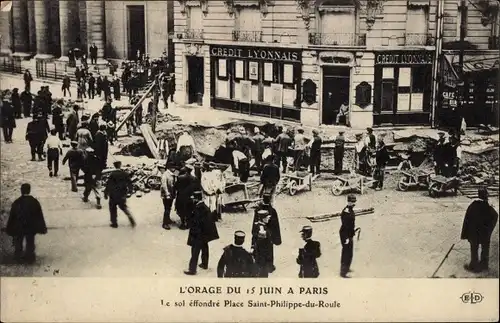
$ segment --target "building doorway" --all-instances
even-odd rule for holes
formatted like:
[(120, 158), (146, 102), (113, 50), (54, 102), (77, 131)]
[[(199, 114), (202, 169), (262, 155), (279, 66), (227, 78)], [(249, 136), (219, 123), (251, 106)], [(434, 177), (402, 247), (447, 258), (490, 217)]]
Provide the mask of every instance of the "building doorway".
[[(342, 104), (347, 103), (349, 106), (350, 80), (350, 67), (335, 67), (325, 66), (323, 69), (323, 82), (322, 113), (322, 124), (329, 125), (336, 124), (336, 118)], [(341, 122), (345, 120), (338, 120)]]
[(197, 103), (200, 105), (202, 104), (202, 99), (204, 92), (204, 61), (202, 57), (190, 56), (187, 57), (188, 77), (187, 81), (188, 99), (188, 104)]
[(141, 55), (145, 53), (146, 46), (145, 17), (145, 11), (143, 5), (131, 5), (127, 7), (128, 23), (128, 59), (133, 60), (137, 59), (137, 51), (140, 51)]

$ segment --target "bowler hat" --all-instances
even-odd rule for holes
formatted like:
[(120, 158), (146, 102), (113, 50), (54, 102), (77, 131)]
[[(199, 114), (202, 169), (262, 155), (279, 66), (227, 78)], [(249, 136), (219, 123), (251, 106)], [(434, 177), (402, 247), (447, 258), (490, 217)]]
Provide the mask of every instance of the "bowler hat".
[(258, 212), (257, 210), (257, 215), (260, 217), (264, 217), (268, 215), (269, 213), (269, 211), (265, 210), (259, 210)]
[(303, 226), (303, 228), (298, 232), (301, 233), (312, 233), (312, 227), (310, 226)]
[(480, 187), (478, 190), (478, 198), (484, 200), (488, 199), (489, 193), (488, 195), (488, 191), (486, 187)]
[(244, 232), (240, 230), (236, 231), (235, 230), (234, 236), (237, 238), (245, 238), (246, 235), (245, 232)]

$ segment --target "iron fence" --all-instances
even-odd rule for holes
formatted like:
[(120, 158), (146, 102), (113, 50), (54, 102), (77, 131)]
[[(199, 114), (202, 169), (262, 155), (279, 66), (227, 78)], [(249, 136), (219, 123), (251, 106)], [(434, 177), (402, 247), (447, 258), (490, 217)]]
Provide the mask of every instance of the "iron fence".
[(239, 31), (234, 30), (232, 34), (233, 41), (257, 42), (261, 42), (262, 40), (262, 32), (260, 31), (251, 31), (237, 30)]
[(322, 45), (345, 46), (366, 46), (366, 34), (344, 33), (309, 33), (309, 44), (316, 45)]
[(21, 59), (20, 59), (13, 57), (3, 56), (5, 57), (1, 57), (0, 71), (5, 72), (17, 74), (22, 74), (23, 72), (22, 73)]
[(184, 33), (184, 37), (185, 39), (198, 40), (203, 40), (204, 38), (203, 30), (191, 29), (186, 29)]
[(406, 33), (405, 36), (405, 45), (409, 46), (413, 45), (430, 46), (434, 45), (434, 39), (431, 34), (423, 33)]

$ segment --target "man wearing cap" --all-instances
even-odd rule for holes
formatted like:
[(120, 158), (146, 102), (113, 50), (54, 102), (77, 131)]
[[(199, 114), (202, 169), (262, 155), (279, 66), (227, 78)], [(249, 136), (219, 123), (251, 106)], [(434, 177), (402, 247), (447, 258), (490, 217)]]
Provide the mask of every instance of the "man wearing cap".
[(273, 200), (277, 184), (278, 184), (280, 179), (280, 175), (279, 166), (276, 165), (272, 156), (268, 156), (264, 161), (265, 162), (260, 179), (260, 183), (261, 185), (259, 191), (259, 195), (262, 196), (265, 194), (271, 195), (271, 200)]
[(160, 191), (164, 209), (162, 225), (162, 228), (166, 230), (170, 230), (170, 226), (173, 222), (170, 216), (171, 210), (175, 196), (175, 183), (174, 166), (171, 162), (167, 162), (166, 167), (162, 165), (159, 165), (159, 169), (163, 172), (161, 179), (161, 187)]
[(209, 257), (209, 242), (219, 239), (217, 228), (215, 222), (207, 205), (203, 202), (202, 193), (200, 190), (193, 193), (193, 198), (194, 206), (188, 238), (187, 245), (191, 246), (191, 257), (188, 270), (183, 272), (187, 275), (195, 275), (197, 270), (198, 261), (201, 251), (201, 264), (198, 266), (203, 269), (208, 269)]
[(443, 132), (438, 132), (439, 137), (438, 141), (434, 149), (433, 156), (434, 161), (435, 173), (437, 175), (444, 175), (445, 171), (446, 145), (446, 139), (445, 135), (447, 135)]
[(111, 222), (110, 227), (114, 228), (118, 228), (117, 219), (117, 207), (119, 207), (127, 216), (132, 227), (136, 227), (136, 223), (126, 203), (127, 199), (127, 194), (132, 187), (132, 183), (129, 175), (121, 169), (121, 161), (115, 161), (114, 163), (115, 170), (110, 173), (104, 192), (104, 198), (109, 200), (110, 222)]
[(298, 171), (303, 162), (305, 155), (305, 151), (307, 144), (308, 139), (304, 134), (304, 130), (300, 126), (297, 130), (297, 132), (294, 136), (293, 140), (294, 144), (294, 167), (295, 171)]
[(262, 154), (264, 150), (263, 142), (266, 138), (260, 133), (260, 129), (256, 126), (254, 129), (254, 135), (252, 138), (254, 144), (253, 145), (253, 154), (255, 162), (255, 167), (258, 173), (258, 175), (260, 175), (262, 170)]
[(282, 130), (281, 134), (278, 135), (275, 140), (276, 146), (276, 162), (279, 166), (280, 161), (281, 162), (283, 169), (283, 173), (287, 173), (287, 160), (289, 149), (292, 143), (292, 139), (290, 137), (287, 132), (287, 129), (284, 127)]
[(60, 140), (64, 140), (64, 136), (65, 132), (64, 129), (63, 114), (62, 107), (64, 103), (63, 99), (59, 99), (53, 106), (52, 111), (52, 123), (55, 129), (58, 134)]
[(273, 245), (272, 238), (272, 233), (269, 227), (269, 223), (271, 216), (267, 210), (259, 210), (257, 213), (258, 222), (253, 223), (252, 232), (252, 247), (256, 268), (256, 277), (267, 278), (272, 268), (271, 250)]
[(194, 191), (195, 191), (196, 181), (195, 177), (191, 173), (191, 169), (185, 166), (181, 170), (174, 186), (176, 198), (175, 207), (178, 215), (181, 221), (179, 228), (183, 230), (187, 229), (190, 224), (190, 219), (194, 204), (193, 206), (191, 197)]
[(68, 92), (70, 99), (71, 97), (71, 90), (70, 92), (71, 84), (71, 80), (67, 73), (65, 73), (63, 78), (61, 90), (63, 91), (63, 96), (66, 97), (66, 91)]
[[(62, 153), (62, 145), (61, 141), (57, 135), (56, 129), (51, 129), (50, 135), (45, 144), (45, 146), (47, 153), (47, 165), (49, 172), (50, 177), (54, 176), (58, 177), (59, 163), (59, 158)], [(54, 169), (54, 174), (53, 172)]]
[(298, 258), (297, 256), (296, 262), (300, 265), (299, 274), (298, 273), (299, 278), (315, 278), (319, 277), (319, 269), (318, 265), (317, 260), (321, 255), (321, 251), (320, 242), (312, 240), (312, 226), (304, 226), (300, 232), (302, 238), (305, 242), (304, 247), (299, 249)]
[(85, 187), (82, 198), (83, 202), (88, 202), (88, 198), (91, 192), (93, 191), (96, 197), (96, 204), (97, 209), (101, 209), (101, 199), (99, 191), (97, 188), (97, 176), (99, 167), (99, 161), (96, 156), (94, 150), (90, 147), (86, 147), (86, 154), (83, 167), (82, 169), (84, 173), (84, 185)]
[(76, 103), (74, 106), (73, 104), (73, 111), (71, 112), (66, 120), (66, 129), (68, 133), (68, 136), (72, 141), (76, 139), (76, 134), (80, 121), (78, 113), (79, 107)]
[(111, 101), (107, 99), (100, 111), (102, 116), (103, 121), (108, 122), (110, 121), (109, 115), (110, 117), (110, 112), (112, 109)]
[(342, 247), (341, 258), (341, 266), (340, 273), (341, 277), (346, 278), (350, 278), (346, 275), (350, 272), (350, 267), (352, 262), (353, 254), (353, 238), (355, 234), (355, 214), (353, 209), (355, 205), (356, 201), (356, 196), (350, 193), (347, 198), (347, 206), (342, 210), (341, 215), (341, 227), (339, 233)]
[(66, 161), (69, 161), (69, 170), (71, 182), (71, 189), (74, 193), (78, 191), (77, 186), (77, 182), (79, 175), (79, 170), (83, 167), (84, 161), (84, 156), (82, 151), (78, 149), (78, 142), (74, 141), (71, 141), (71, 148), (67, 151), (65, 156), (62, 161), (62, 164), (65, 165)]
[(313, 139), (309, 142), (310, 152), (310, 169), (312, 174), (315, 175), (320, 175), (321, 155), (322, 138), (319, 135), (319, 131), (315, 129), (312, 131), (313, 135)]
[(267, 212), (270, 216), (269, 220), (267, 224), (270, 234), (270, 238), (272, 243), (269, 247), (269, 273), (275, 272), (274, 259), (274, 245), (278, 246), (282, 244), (281, 232), (280, 228), (279, 219), (276, 209), (271, 205), (271, 201), (272, 197), (269, 193), (264, 193), (263, 197), (263, 201), (257, 206), (254, 212), (254, 216), (253, 223), (257, 223), (259, 220), (259, 211), (263, 210)]
[[(471, 259), (469, 264), (465, 265), (466, 270), (474, 272), (486, 271), (489, 267), (489, 252), (491, 236), (494, 230), (498, 220), (498, 212), (488, 203), (488, 190), (484, 187), (478, 188), (478, 199), (472, 202), (466, 211), (461, 234), (461, 239), (470, 241)], [(479, 261), (478, 254), (478, 250), (481, 246), (481, 256)]]
[(339, 131), (339, 133), (336, 137), (335, 139), (334, 158), (334, 171), (336, 175), (340, 175), (342, 173), (343, 169), (343, 161), (345, 149), (345, 142), (344, 131)]
[(252, 256), (243, 246), (245, 239), (245, 233), (242, 231), (236, 231), (234, 234), (234, 243), (225, 247), (222, 255), (218, 263), (217, 270), (217, 278), (242, 278), (253, 277), (254, 273), (254, 262)]

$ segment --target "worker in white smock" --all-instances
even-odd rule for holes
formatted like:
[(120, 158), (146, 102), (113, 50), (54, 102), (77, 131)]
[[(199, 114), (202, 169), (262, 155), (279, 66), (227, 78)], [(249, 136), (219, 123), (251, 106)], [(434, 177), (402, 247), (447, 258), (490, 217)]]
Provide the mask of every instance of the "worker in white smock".
[(201, 179), (201, 185), (204, 197), (204, 201), (210, 210), (212, 214), (214, 220), (217, 221), (221, 219), (222, 210), (223, 204), (222, 194), (225, 190), (226, 185), (226, 181), (224, 176), (221, 170), (215, 168), (215, 163), (210, 163), (206, 166), (206, 170), (202, 172)]
[(178, 140), (177, 145), (177, 153), (181, 161), (185, 161), (193, 157), (195, 149), (195, 146), (194, 141), (190, 134), (185, 129), (181, 135)]

